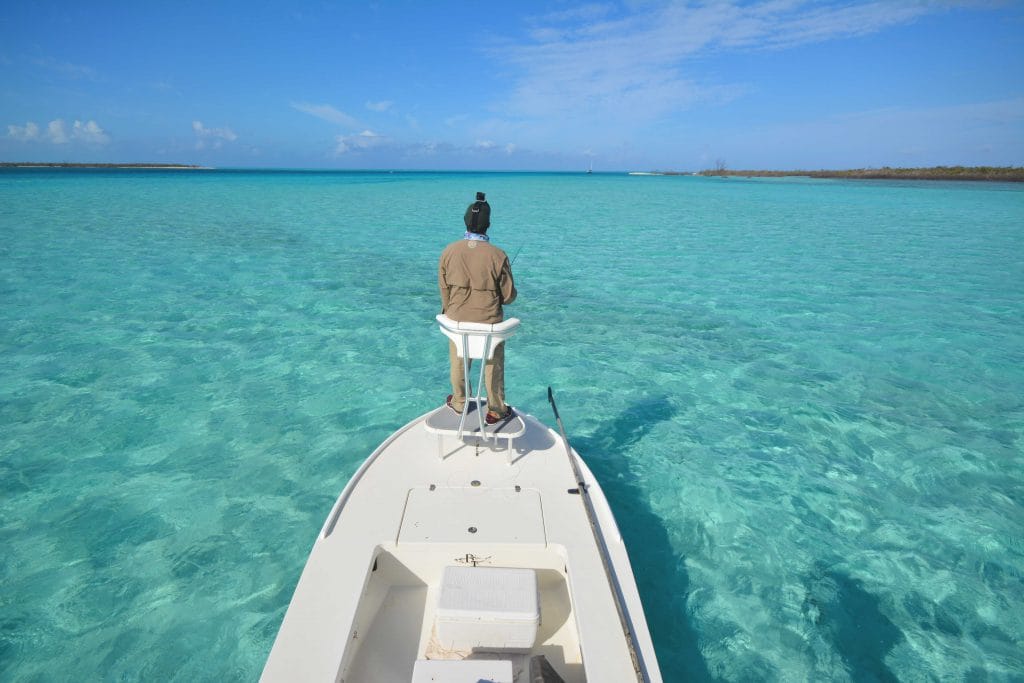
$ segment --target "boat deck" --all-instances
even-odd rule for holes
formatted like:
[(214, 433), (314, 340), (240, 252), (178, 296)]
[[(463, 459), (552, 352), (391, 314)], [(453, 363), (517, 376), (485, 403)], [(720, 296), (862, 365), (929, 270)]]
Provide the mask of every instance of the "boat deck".
[[(513, 433), (510, 452), (474, 437), (459, 441), (451, 436), (451, 420), (460, 417), (444, 405), (400, 429), (369, 458), (339, 498), (313, 548), (263, 674), (263, 680), (410, 681), (415, 660), (490, 656), (482, 653), (445, 651), (435, 638), (435, 616), (441, 575), (445, 566), (529, 567), (538, 571), (541, 623), (534, 650), (516, 655), (517, 681), (524, 680), (528, 655), (543, 654), (567, 682), (637, 680), (599, 554), (580, 496), (562, 441), (554, 432), (527, 414), (495, 427)], [(598, 514), (598, 522), (619, 576), (619, 588), (627, 603), (651, 681), (660, 678), (626, 552), (602, 493), (583, 463), (579, 461)], [(479, 428), (475, 418), (466, 424)]]

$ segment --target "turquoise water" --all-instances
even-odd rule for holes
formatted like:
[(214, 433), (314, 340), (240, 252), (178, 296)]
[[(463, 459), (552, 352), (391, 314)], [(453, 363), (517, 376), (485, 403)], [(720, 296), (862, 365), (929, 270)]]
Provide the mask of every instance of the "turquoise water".
[(477, 190), (487, 191), (493, 210), (492, 238), (514, 255), (520, 299), (511, 309), (525, 324), (507, 352), (509, 402), (553, 424), (545, 390), (552, 385), (569, 435), (602, 483), (626, 537), (665, 679), (680, 680), (1022, 680), (1024, 668), (1024, 187), (998, 184), (717, 179), (612, 175), (66, 171), (24, 170), (0, 172), (0, 640), (1, 680), (254, 680), (261, 669), (309, 549), (333, 501), (360, 462), (393, 430), (440, 403), (447, 391), (446, 345), (435, 327), (437, 254), (460, 234), (462, 212)]

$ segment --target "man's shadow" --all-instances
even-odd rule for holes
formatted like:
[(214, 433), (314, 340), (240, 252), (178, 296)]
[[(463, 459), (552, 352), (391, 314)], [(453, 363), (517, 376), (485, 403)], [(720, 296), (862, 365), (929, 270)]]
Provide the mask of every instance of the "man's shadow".
[(591, 436), (574, 438), (569, 435), (573, 448), (581, 454), (605, 493), (627, 547), (664, 681), (713, 681), (699, 647), (699, 638), (688, 617), (687, 604), (689, 581), (683, 558), (673, 552), (664, 522), (650, 509), (646, 494), (636, 482), (637, 478), (623, 453), (643, 439), (658, 423), (670, 420), (678, 411), (663, 397), (642, 398), (609, 423), (601, 425)]

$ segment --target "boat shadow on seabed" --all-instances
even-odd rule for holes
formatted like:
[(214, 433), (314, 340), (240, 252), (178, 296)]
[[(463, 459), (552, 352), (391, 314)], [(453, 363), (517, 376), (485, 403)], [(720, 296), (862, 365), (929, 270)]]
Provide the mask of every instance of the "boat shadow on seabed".
[(689, 577), (682, 557), (674, 554), (664, 522), (649, 507), (646, 493), (636, 484), (637, 478), (621, 454), (642, 440), (658, 423), (670, 420), (677, 412), (665, 396), (640, 399), (617, 417), (596, 429), (593, 436), (571, 438), (572, 445), (582, 456), (600, 484), (615, 513), (616, 521), (628, 549), (664, 680), (709, 681), (714, 680), (700, 651), (698, 635), (687, 618), (680, 619), (679, 614), (687, 614), (686, 603), (689, 592)]
[[(638, 443), (659, 423), (672, 419), (677, 412), (665, 396), (640, 399), (614, 419), (598, 427), (592, 436), (572, 438), (572, 445), (584, 458), (608, 499), (627, 547), (664, 680), (705, 682), (717, 680), (711, 673), (699, 647), (699, 636), (688, 619), (679, 616), (688, 614), (689, 577), (682, 557), (674, 554), (664, 522), (649, 507), (646, 494), (637, 483), (638, 478), (622, 454)], [(905, 638), (901, 631), (884, 615), (878, 598), (837, 567), (822, 561), (804, 578), (808, 588), (808, 598), (803, 610), (812, 613), (821, 637), (835, 647), (844, 663), (856, 676), (881, 681), (894, 681), (898, 679), (885, 664), (886, 655)], [(862, 633), (872, 633), (874, 638), (864, 638)]]

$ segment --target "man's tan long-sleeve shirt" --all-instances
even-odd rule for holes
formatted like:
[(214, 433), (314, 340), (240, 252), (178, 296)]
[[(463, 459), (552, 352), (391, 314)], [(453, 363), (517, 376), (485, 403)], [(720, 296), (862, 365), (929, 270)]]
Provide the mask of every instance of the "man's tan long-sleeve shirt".
[(503, 305), (513, 302), (517, 295), (509, 261), (504, 251), (486, 241), (462, 239), (447, 245), (440, 258), (438, 276), (443, 313), (453, 320), (464, 322), (497, 323), (503, 320)]

